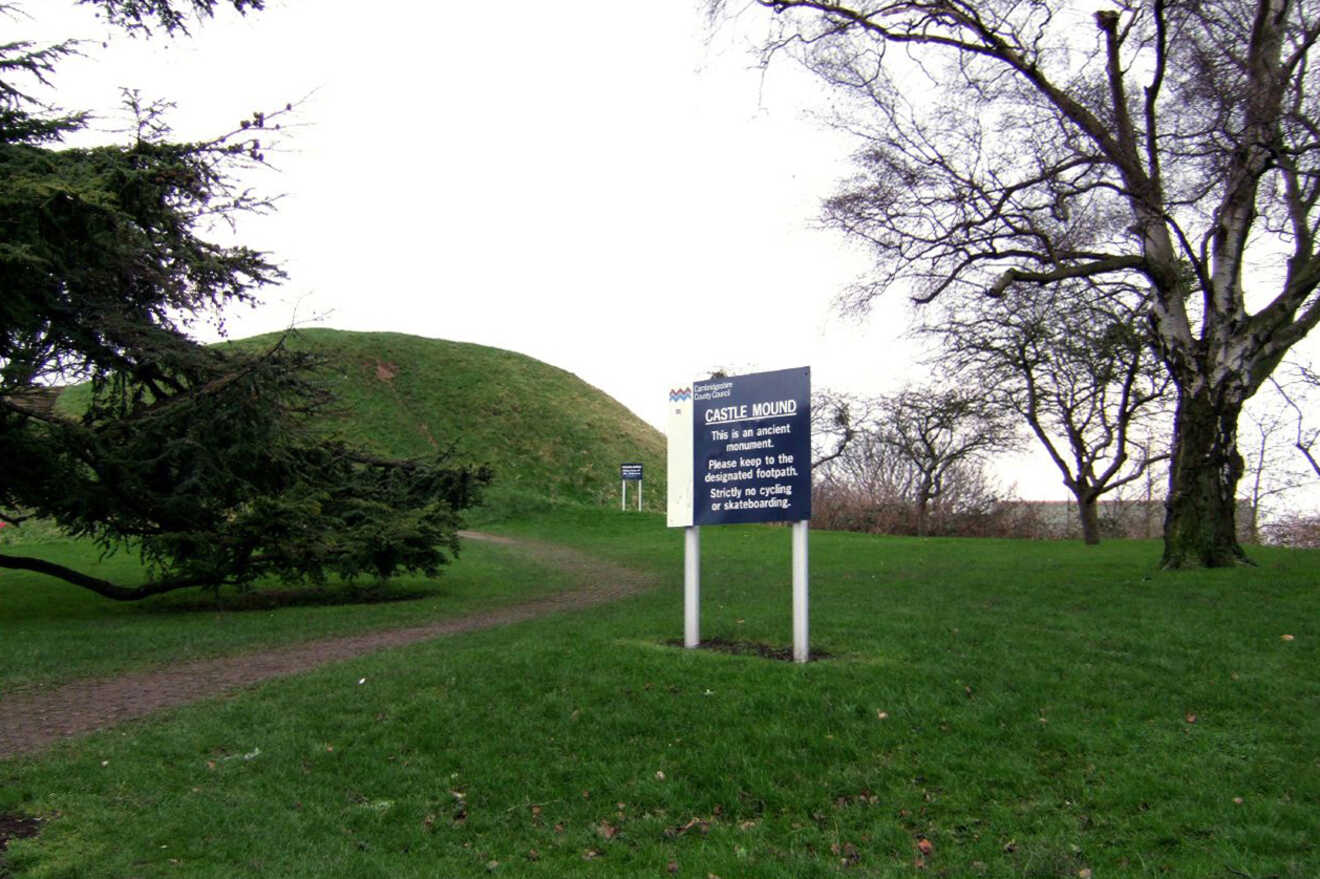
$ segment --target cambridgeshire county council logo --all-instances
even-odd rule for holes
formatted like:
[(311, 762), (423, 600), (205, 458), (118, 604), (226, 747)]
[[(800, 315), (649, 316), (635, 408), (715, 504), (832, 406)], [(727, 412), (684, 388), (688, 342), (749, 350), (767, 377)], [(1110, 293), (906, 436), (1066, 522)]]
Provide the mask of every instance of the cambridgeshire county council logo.
[(682, 409), (675, 404), (685, 403), (691, 401), (691, 387), (676, 389), (670, 389), (669, 394), (669, 404), (674, 407), (674, 415), (682, 415)]

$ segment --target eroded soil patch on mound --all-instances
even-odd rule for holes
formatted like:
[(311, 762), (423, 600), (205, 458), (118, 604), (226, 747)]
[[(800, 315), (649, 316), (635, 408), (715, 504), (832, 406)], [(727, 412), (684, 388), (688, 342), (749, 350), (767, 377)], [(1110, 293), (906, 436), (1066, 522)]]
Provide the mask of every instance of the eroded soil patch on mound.
[(86, 733), (161, 710), (228, 693), (272, 678), (294, 674), (375, 651), (459, 633), (507, 625), (560, 612), (580, 610), (624, 598), (657, 585), (656, 577), (564, 547), (463, 531), (463, 538), (496, 542), (570, 574), (581, 587), (528, 602), (412, 627), (361, 633), (177, 665), (108, 678), (80, 680), (47, 690), (6, 693), (0, 700), (0, 758), (34, 752), (59, 739)]

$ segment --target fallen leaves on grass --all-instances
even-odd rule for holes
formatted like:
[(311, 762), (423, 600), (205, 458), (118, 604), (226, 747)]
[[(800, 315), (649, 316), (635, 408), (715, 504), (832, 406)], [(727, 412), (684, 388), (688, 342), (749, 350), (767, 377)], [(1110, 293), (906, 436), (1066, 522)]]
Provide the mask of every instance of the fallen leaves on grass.
[(853, 795), (839, 795), (835, 797), (834, 802), (835, 807), (841, 809), (853, 805), (876, 805), (880, 802), (880, 798), (868, 789), (864, 789), (860, 793)]
[(831, 845), (831, 852), (839, 857), (841, 866), (854, 866), (859, 862), (861, 857), (859, 851), (855, 845), (849, 842), (845, 842), (841, 844), (836, 843)]
[(710, 822), (704, 819), (695, 816), (686, 823), (665, 830), (665, 836), (672, 839), (676, 838), (695, 830), (703, 835), (708, 834), (711, 826)]

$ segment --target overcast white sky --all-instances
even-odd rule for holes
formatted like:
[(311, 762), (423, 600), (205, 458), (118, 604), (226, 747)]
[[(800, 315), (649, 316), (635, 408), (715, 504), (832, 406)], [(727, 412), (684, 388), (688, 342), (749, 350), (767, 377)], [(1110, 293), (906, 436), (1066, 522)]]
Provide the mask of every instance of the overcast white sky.
[[(18, 31), (45, 39), (87, 38), (86, 56), (59, 66), (54, 99), (68, 109), (94, 108), (101, 128), (115, 128), (120, 85), (179, 104), (172, 121), (179, 137), (212, 137), (253, 112), (300, 102), (280, 149), (269, 156), (279, 170), (253, 179), (264, 192), (284, 194), (276, 215), (243, 222), (240, 240), (275, 255), (290, 275), (284, 287), (268, 291), (262, 308), (229, 313), (229, 335), (240, 337), (297, 325), (401, 332), (512, 349), (576, 373), (660, 428), (667, 389), (721, 367), (737, 373), (810, 365), (814, 387), (878, 394), (922, 377), (902, 336), (909, 312), (896, 294), (865, 322), (837, 317), (833, 301), (866, 267), (866, 257), (816, 222), (820, 201), (848, 171), (851, 142), (812, 119), (824, 96), (818, 83), (784, 63), (761, 72), (749, 50), (759, 16), (709, 35), (701, 1), (443, 4), (388, 0), (268, 0), (269, 9), (245, 19), (227, 11), (186, 38), (141, 40), (112, 31), (70, 1), (30, 0)], [(1004, 474), (1025, 496), (1063, 499), (1064, 491), (1050, 465), (1018, 462)]]
[(866, 265), (835, 233), (815, 228), (818, 204), (847, 169), (849, 143), (806, 116), (817, 84), (785, 65), (764, 76), (731, 28), (708, 44), (700, 0), (654, 3), (508, 4), (496, 15), (488, 4), (375, 3), (367, 15), (359, 3), (274, 0), (269, 11), (243, 19), (229, 13), (180, 40), (133, 40), (109, 31), (84, 9), (40, 14), (51, 38), (74, 32), (92, 39), (85, 59), (60, 66), (58, 97), (68, 107), (92, 106), (113, 115), (120, 84), (179, 103), (173, 121), (180, 137), (209, 135), (258, 110), (303, 100), (281, 151), (270, 156), (281, 172), (257, 180), (267, 191), (286, 193), (276, 217), (244, 223), (242, 240), (277, 254), (291, 277), (258, 313), (232, 315), (231, 333), (245, 335), (318, 319), (337, 328), (399, 331), (511, 348), (573, 371), (659, 425), (667, 387), (720, 366), (751, 370), (811, 364), (816, 386), (882, 389), (905, 361), (893, 357), (894, 320), (869, 328), (833, 317), (831, 301)]

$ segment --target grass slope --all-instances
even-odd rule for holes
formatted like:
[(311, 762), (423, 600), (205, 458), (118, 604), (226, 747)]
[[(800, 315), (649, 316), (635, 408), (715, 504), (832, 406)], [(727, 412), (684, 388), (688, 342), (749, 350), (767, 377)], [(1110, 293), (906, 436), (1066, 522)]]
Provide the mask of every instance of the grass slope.
[[(326, 360), (319, 376), (338, 399), (338, 407), (323, 422), (328, 432), (380, 454), (396, 457), (424, 456), (452, 448), (458, 459), (475, 464), (488, 463), (495, 469), (496, 481), (487, 495), (485, 519), (560, 503), (618, 506), (620, 489), (619, 464), (638, 461), (645, 465), (645, 508), (662, 510), (665, 496), (665, 440), (661, 434), (615, 400), (569, 372), (515, 352), (485, 346), (393, 333), (371, 333), (312, 328), (292, 332), (288, 347), (314, 352)], [(85, 387), (68, 388), (58, 404), (66, 412), (78, 412), (87, 404)], [(269, 334), (223, 343), (248, 350), (260, 350), (276, 343), (281, 334)], [(635, 507), (635, 488), (629, 488), (630, 509)]]
[[(341, 413), (330, 423), (333, 430), (346, 439), (388, 455), (405, 457), (428, 454), (453, 446), (461, 459), (492, 464), (497, 476), (491, 495), (501, 506), (518, 508), (546, 501), (608, 505), (619, 503), (619, 463), (638, 460), (646, 466), (646, 499), (653, 510), (663, 508), (665, 446), (663, 436), (609, 396), (570, 373), (521, 354), (485, 346), (390, 333), (366, 333), (304, 328), (293, 335), (290, 346), (316, 352), (328, 360), (322, 376), (341, 402)], [(277, 336), (259, 336), (233, 343), (252, 347), (272, 343)]]
[[(1314, 744), (1320, 740), (1320, 552), (1261, 548), (1257, 569), (1159, 573), (1155, 544), (1122, 540), (1089, 549), (1075, 543), (889, 538), (816, 531), (811, 538), (813, 644), (834, 658), (802, 666), (665, 646), (682, 628), (681, 535), (656, 516), (570, 509), (505, 524), (506, 532), (566, 544), (658, 575), (660, 590), (607, 607), (390, 651), (62, 745), (43, 757), (0, 762), (0, 809), (49, 818), (40, 837), (13, 842), (7, 859), (14, 876), (689, 876), (1209, 877), (1320, 876), (1320, 767)], [(703, 635), (784, 644), (789, 640), (789, 533), (777, 527), (708, 528), (703, 536)], [(488, 577), (504, 548), (492, 545), (449, 571), (451, 587)], [(309, 609), (290, 607), (265, 624), (297, 630)], [(125, 627), (117, 635), (125, 652), (152, 633)], [(518, 587), (535, 588), (537, 575), (515, 572)], [(45, 639), (80, 637), (50, 629)]]

